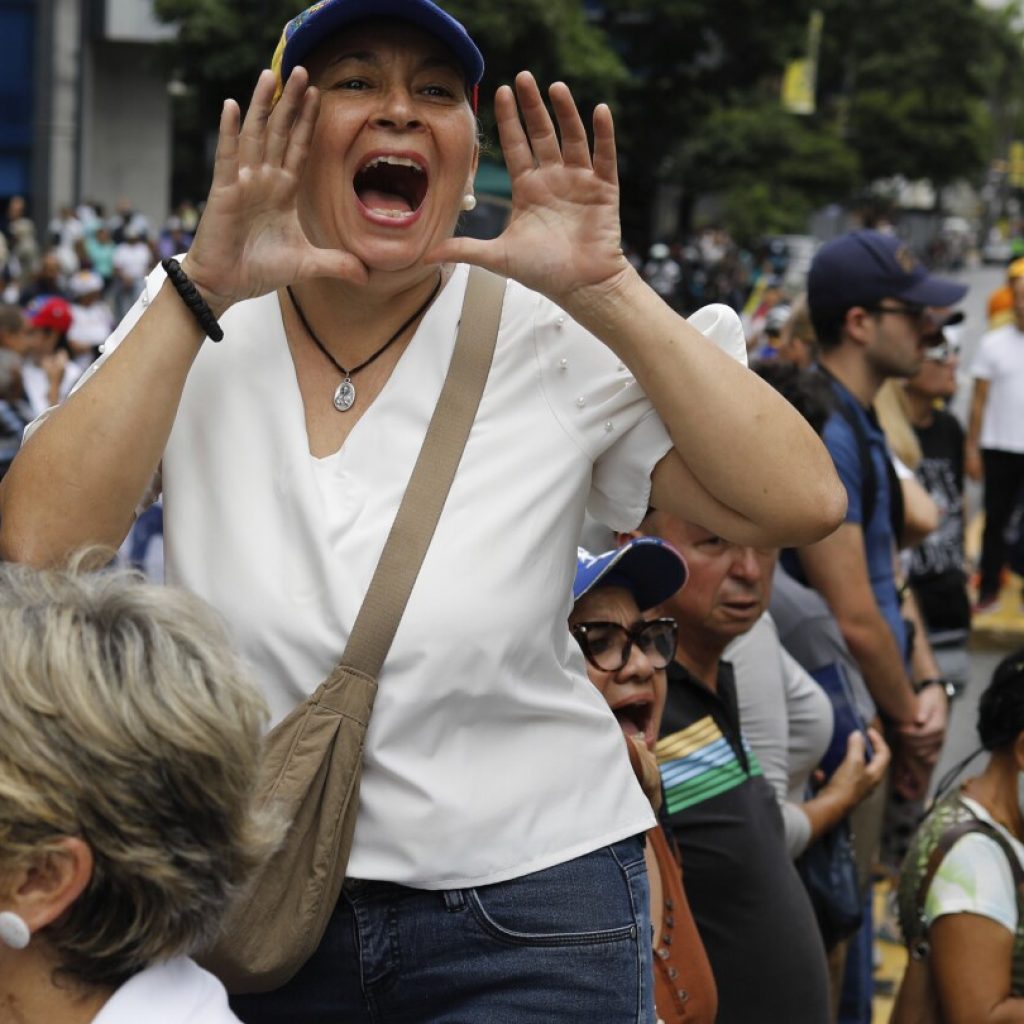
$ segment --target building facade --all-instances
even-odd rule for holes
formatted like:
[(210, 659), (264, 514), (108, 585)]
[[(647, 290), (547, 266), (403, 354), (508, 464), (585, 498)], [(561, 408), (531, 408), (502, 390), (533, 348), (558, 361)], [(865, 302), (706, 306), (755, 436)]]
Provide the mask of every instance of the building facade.
[(91, 199), (111, 211), (119, 200), (126, 200), (154, 224), (162, 223), (170, 205), (172, 104), (159, 44), (175, 30), (156, 21), (150, 0), (0, 0), (0, 202), (17, 193), (25, 196), (40, 228), (63, 206)]

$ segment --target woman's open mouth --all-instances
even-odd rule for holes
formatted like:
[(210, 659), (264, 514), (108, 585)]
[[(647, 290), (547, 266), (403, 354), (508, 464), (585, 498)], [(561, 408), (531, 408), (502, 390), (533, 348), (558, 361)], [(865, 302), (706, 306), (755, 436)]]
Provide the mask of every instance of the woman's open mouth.
[(613, 713), (618, 721), (624, 734), (628, 736), (639, 735), (649, 747), (657, 739), (653, 735), (653, 716), (654, 704), (651, 698), (644, 696), (630, 697), (612, 708)]
[(392, 226), (402, 226), (410, 223), (416, 219), (428, 191), (428, 174), (425, 164), (414, 154), (379, 154), (371, 154), (355, 174), (353, 187), (364, 213), (374, 222)]

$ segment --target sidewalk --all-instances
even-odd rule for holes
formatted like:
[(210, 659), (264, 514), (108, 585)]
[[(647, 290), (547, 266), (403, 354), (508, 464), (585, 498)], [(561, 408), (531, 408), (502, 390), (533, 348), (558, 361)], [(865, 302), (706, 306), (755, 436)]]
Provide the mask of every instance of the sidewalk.
[(1024, 646), (1024, 580), (1016, 574), (1007, 571), (997, 605), (991, 610), (976, 614), (972, 620), (972, 642), (975, 646), (1012, 647)]
[[(993, 609), (977, 614), (972, 621), (972, 647), (1001, 647), (1012, 648), (1024, 645), (1024, 580), (1018, 575), (1006, 570), (998, 603)], [(965, 547), (969, 562), (976, 564), (981, 545), (984, 518), (980, 512), (971, 519), (965, 532)]]
[[(875, 974), (876, 988), (873, 1004), (872, 1024), (888, 1024), (894, 1006), (896, 993), (903, 976), (907, 960), (906, 950), (902, 943), (876, 937), (875, 943), (876, 969)], [(876, 883), (874, 887), (874, 912), (876, 922), (885, 920), (886, 898), (890, 891), (891, 881), (886, 879)]]

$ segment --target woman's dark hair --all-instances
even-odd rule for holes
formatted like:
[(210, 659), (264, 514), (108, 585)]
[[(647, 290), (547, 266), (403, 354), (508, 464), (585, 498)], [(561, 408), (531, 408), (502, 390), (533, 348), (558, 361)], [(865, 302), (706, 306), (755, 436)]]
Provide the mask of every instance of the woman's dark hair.
[(834, 399), (828, 382), (820, 373), (802, 368), (792, 363), (773, 359), (754, 362), (750, 368), (760, 376), (794, 406), (810, 424), (817, 434), (821, 434), (834, 406)]
[(984, 749), (991, 751), (1010, 745), (1024, 729), (1024, 647), (1002, 659), (995, 671), (989, 685), (980, 698), (978, 714), (978, 734)]

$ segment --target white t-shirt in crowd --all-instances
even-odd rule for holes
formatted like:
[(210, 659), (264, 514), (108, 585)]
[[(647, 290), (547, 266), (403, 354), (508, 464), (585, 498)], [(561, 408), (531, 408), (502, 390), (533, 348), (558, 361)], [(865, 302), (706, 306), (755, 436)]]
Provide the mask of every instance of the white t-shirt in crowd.
[(99, 300), (87, 306), (75, 303), (71, 304), (72, 322), (67, 334), (68, 340), (76, 344), (98, 346), (107, 339), (114, 327), (114, 315), (105, 301)]
[[(32, 361), (25, 361), (22, 366), (22, 385), (28, 405), (35, 416), (41, 416), (50, 406), (50, 378), (42, 367)], [(82, 374), (82, 367), (70, 359), (63, 372), (59, 393), (60, 402), (67, 397)]]
[(230, 1010), (226, 991), (220, 981), (188, 958), (180, 957), (170, 961), (152, 966), (133, 976), (117, 989), (93, 1020), (92, 1024), (199, 1024), (240, 1024), (239, 1018)]
[[(1018, 921), (1016, 888), (1011, 868), (1001, 847), (990, 837), (975, 831), (958, 839), (943, 859), (932, 881), (924, 904), (924, 916), (927, 927), (940, 916), (956, 913), (971, 913), (996, 921), (1012, 933), (1016, 932)], [(961, 797), (976, 816), (997, 828), (1009, 843), (1024, 866), (1024, 844), (993, 819), (983, 806), (970, 798)]]
[(980, 448), (1024, 454), (1024, 333), (1011, 323), (984, 334), (971, 367), (971, 377), (988, 381), (989, 386), (982, 424)]
[(133, 283), (142, 280), (146, 275), (151, 266), (153, 255), (150, 246), (143, 240), (136, 241), (124, 241), (116, 246), (112, 258), (113, 267)]
[[(601, 695), (588, 681), (581, 652), (567, 630), (577, 543), (585, 509), (620, 530), (636, 527), (647, 509), (651, 470), (672, 445), (649, 400), (613, 353), (542, 296), (510, 282), (492, 369), (457, 476), (385, 665), (367, 735), (358, 823), (348, 874), (429, 889), (479, 886), (550, 867), (651, 827), (651, 810), (629, 767), (618, 726)], [(237, 304), (221, 319), (226, 339), (203, 347), (190, 373), (162, 463), (167, 579), (198, 593), (218, 609), (250, 662), (277, 721), (313, 691), (340, 658), (397, 510), (450, 362), (469, 269), (461, 265), (429, 309), (390, 378), (338, 452), (322, 460), (310, 456), (303, 408), (276, 294)], [(159, 266), (150, 276), (140, 299), (104, 348), (108, 357), (165, 281)], [(704, 333), (739, 334), (738, 319), (727, 307), (710, 307), (695, 318)]]

